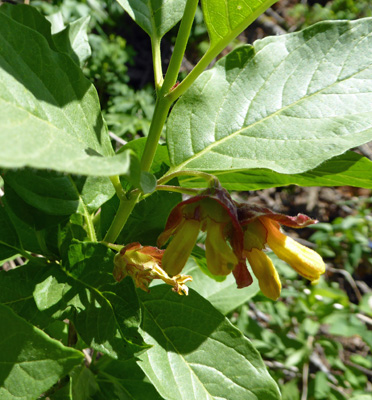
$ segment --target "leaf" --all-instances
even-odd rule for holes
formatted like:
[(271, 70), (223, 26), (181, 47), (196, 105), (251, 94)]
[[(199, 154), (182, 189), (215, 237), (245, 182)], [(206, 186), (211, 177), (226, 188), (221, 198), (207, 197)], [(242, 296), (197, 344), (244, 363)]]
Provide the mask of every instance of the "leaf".
[(143, 320), (141, 325), (146, 342), (155, 345), (140, 356), (139, 365), (163, 398), (167, 400), (173, 399), (201, 400), (206, 399), (251, 400), (262, 399), (269, 400), (281, 398), (276, 384), (270, 376), (259, 354), (248, 339), (204, 299), (191, 289), (189, 296), (178, 296), (162, 284), (153, 288), (150, 293), (139, 293), (144, 311)]
[(319, 23), (299, 33), (267, 38), (255, 42), (255, 46), (242, 46), (219, 61), (213, 69), (203, 73), (173, 108), (167, 126), (167, 136), (171, 165), (170, 172), (181, 170), (229, 171), (256, 168), (267, 168), (281, 173), (292, 174), (303, 172), (314, 168), (324, 161), (372, 139), (372, 123), (370, 118), (372, 99), (372, 42), (370, 38), (372, 19), (363, 19), (356, 21), (339, 21)]
[(81, 363), (84, 358), (83, 354), (71, 348), (65, 347), (58, 341), (52, 339), (43, 332), (25, 321), (14, 313), (12, 310), (5, 306), (0, 304), (0, 318), (2, 322), (0, 325), (0, 336), (2, 339), (0, 343), (0, 397), (2, 400), (29, 399), (31, 400), (36, 398), (49, 388), (61, 378), (65, 376), (73, 367)]
[(87, 32), (90, 16), (83, 17), (69, 24), (65, 27), (63, 24), (63, 18), (61, 12), (48, 17), (56, 21), (58, 17), (58, 23), (63, 25), (53, 36), (52, 34), (54, 29), (49, 21), (45, 18), (33, 7), (23, 4), (13, 5), (4, 3), (0, 9), (0, 11), (20, 23), (42, 34), (53, 50), (68, 54), (78, 65), (82, 66), (91, 53)]
[[(7, 168), (30, 167), (40, 169), (47, 169), (84, 175), (107, 176), (118, 174), (124, 175), (139, 184), (139, 161), (131, 152), (124, 152), (115, 157), (108, 133), (100, 111), (98, 96), (95, 89), (84, 76), (78, 66), (65, 54), (56, 52), (40, 33), (10, 18), (5, 14), (0, 12), (0, 140), (2, 144), (0, 151), (0, 166)], [(135, 165), (136, 175), (131, 172), (131, 164)]]
[(68, 317), (72, 320), (77, 331), (85, 342), (96, 350), (115, 358), (120, 357), (124, 359), (147, 348), (137, 330), (140, 320), (140, 308), (132, 280), (128, 278), (117, 284), (112, 276), (114, 252), (99, 244), (85, 242), (70, 246), (69, 255), (69, 270), (66, 274), (56, 269), (50, 271), (47, 277), (35, 286), (34, 297), (39, 310), (46, 311), (55, 318), (59, 319)]
[(70, 266), (69, 271), (64, 271), (59, 265), (33, 260), (27, 264), (9, 272), (0, 272), (0, 302), (8, 305), (23, 317), (44, 327), (54, 320), (70, 319), (79, 335), (87, 345), (113, 358), (127, 359), (147, 348), (138, 332), (138, 328), (140, 321), (140, 309), (135, 289), (131, 279), (126, 279), (117, 284), (112, 276), (113, 262), (113, 255), (110, 250), (99, 244), (86, 243), (73, 245), (70, 250)]
[[(346, 153), (326, 161), (314, 169), (298, 174), (280, 174), (267, 169), (257, 169), (226, 171), (213, 171), (212, 174), (216, 175), (223, 186), (228, 190), (256, 190), (293, 184), (301, 186), (341, 186), (346, 185), (372, 189), (372, 161), (352, 151)], [(189, 177), (185, 179), (180, 178), (180, 182), (181, 186), (190, 187), (205, 187), (205, 180)]]
[(140, 185), (142, 190), (144, 194), (148, 194), (154, 192), (156, 188), (157, 182), (156, 177), (152, 174), (148, 172), (144, 171), (141, 174)]
[(144, 245), (156, 245), (157, 238), (164, 229), (169, 213), (174, 206), (182, 200), (182, 196), (178, 193), (156, 192), (149, 197), (143, 200), (136, 205), (125, 226), (118, 238), (117, 243), (127, 244), (133, 242), (139, 242)]
[(72, 383), (72, 396), (73, 400), (85, 400), (90, 399), (93, 394), (97, 392), (98, 388), (96, 381), (95, 376), (90, 369), (84, 366), (78, 366), (72, 370), (70, 374)]
[(238, 289), (234, 278), (232, 274), (228, 275), (223, 282), (216, 282), (201, 271), (199, 266), (191, 259), (190, 259), (182, 273), (193, 276), (193, 281), (187, 284), (187, 286), (193, 289), (207, 300), (220, 312), (225, 315), (236, 309), (257, 294), (259, 290), (256, 278), (251, 286), (242, 289)]
[(83, 177), (79, 179), (75, 177), (74, 180), (77, 186), (80, 193), (81, 199), (89, 213), (93, 213), (103, 204), (115, 195), (115, 190), (109, 178), (107, 177), (99, 177), (89, 176), (87, 177)]
[(43, 265), (34, 260), (28, 264), (6, 272), (4, 271), (0, 271), (0, 303), (11, 307), (14, 312), (29, 322), (43, 329), (47, 327), (53, 320), (47, 315), (39, 311), (33, 297), (34, 286), (39, 282), (41, 270), (44, 273)]
[(18, 236), (16, 231), (11, 221), (4, 208), (0, 205), (0, 263), (8, 258), (18, 254), (21, 248)]
[(86, 61), (91, 55), (91, 49), (89, 44), (87, 32), (90, 19), (90, 16), (88, 15), (77, 20), (69, 24), (61, 31), (53, 35), (53, 40), (56, 45), (59, 51), (67, 54), (73, 59), (75, 63), (81, 67), (83, 67)]
[(47, 40), (49, 45), (51, 49), (57, 51), (57, 49), (51, 35), (51, 26), (50, 22), (39, 13), (36, 8), (30, 6), (25, 4), (21, 4), (15, 5), (7, 3), (3, 3), (0, 8), (0, 12), (5, 14), (15, 21), (29, 28), (38, 32)]
[(22, 249), (38, 254), (42, 254), (47, 257), (55, 258), (58, 253), (58, 225), (66, 220), (65, 216), (48, 215), (26, 203), (7, 183), (4, 188), (5, 195), (1, 198), (5, 208), (5, 210), (15, 229), (19, 238)]
[(124, 360), (113, 360), (107, 363), (107, 359), (100, 359), (97, 366), (100, 371), (97, 378), (101, 393), (95, 396), (93, 400), (105, 400), (109, 399), (126, 400), (164, 400), (157, 392), (151, 383), (147, 380), (145, 375), (136, 363), (135, 359)]
[[(169, 167), (170, 163), (168, 154), (168, 150), (166, 146), (158, 144), (157, 148), (155, 153), (154, 160), (151, 166), (150, 172), (159, 177), (159, 174), (163, 175)], [(129, 149), (133, 150), (139, 159), (141, 159), (143, 154), (147, 138), (140, 138), (131, 141), (118, 150), (118, 153)]]
[(204, 18), (210, 39), (210, 52), (213, 48), (218, 47), (222, 50), (226, 45), (236, 37), (260, 15), (273, 4), (278, 0), (251, 0), (248, 2), (244, 0), (202, 0), (202, 7)]
[(183, 15), (186, 2), (186, 0), (117, 0), (118, 2), (136, 23), (153, 39), (159, 39), (175, 25), (180, 21)]
[(79, 194), (73, 181), (69, 176), (59, 174), (54, 172), (25, 169), (20, 171), (9, 171), (4, 174), (4, 179), (23, 200), (30, 205), (48, 214), (55, 215), (69, 215), (75, 212), (78, 208), (80, 204)]

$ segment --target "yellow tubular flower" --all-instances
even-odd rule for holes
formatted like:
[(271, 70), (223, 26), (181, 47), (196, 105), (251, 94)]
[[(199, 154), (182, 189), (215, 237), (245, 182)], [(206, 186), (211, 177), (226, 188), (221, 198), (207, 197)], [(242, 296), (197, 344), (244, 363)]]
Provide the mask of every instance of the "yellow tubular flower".
[(281, 232), (278, 223), (262, 216), (260, 219), (267, 229), (268, 233), (267, 238), (267, 244), (279, 258), (286, 262), (297, 272), (302, 276), (311, 281), (317, 281), (325, 271), (325, 265), (323, 260), (319, 254), (295, 241)]
[(234, 253), (233, 249), (228, 244), (223, 234), (223, 225), (212, 220), (209, 220), (207, 224), (207, 235), (205, 244), (207, 265), (212, 274), (217, 275), (228, 275), (238, 263), (238, 259)]
[(260, 289), (265, 296), (273, 300), (277, 300), (279, 298), (281, 290), (281, 284), (279, 276), (270, 258), (264, 253), (260, 250), (254, 248), (248, 252), (244, 252), (250, 264), (255, 276), (257, 277)]
[(196, 242), (199, 233), (200, 223), (198, 220), (191, 219), (187, 219), (182, 221), (173, 238), (164, 253), (162, 261), (162, 267), (170, 276), (177, 275), (181, 272), (187, 261)]

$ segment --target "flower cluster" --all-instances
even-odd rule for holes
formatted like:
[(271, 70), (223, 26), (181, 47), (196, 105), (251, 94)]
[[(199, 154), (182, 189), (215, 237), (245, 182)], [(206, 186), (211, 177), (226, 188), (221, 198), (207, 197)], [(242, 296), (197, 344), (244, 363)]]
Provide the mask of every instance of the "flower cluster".
[(173, 238), (164, 253), (162, 264), (164, 270), (171, 275), (176, 275), (181, 272), (196, 242), (199, 231), (206, 231), (205, 249), (206, 253), (207, 267), (213, 275), (227, 275), (232, 272), (236, 280), (238, 288), (249, 286), (252, 282), (252, 278), (247, 268), (247, 259), (264, 295), (272, 299), (278, 299), (281, 289), (281, 283), (277, 272), (271, 260), (264, 251), (268, 247), (281, 259), (285, 261), (302, 276), (312, 281), (317, 281), (325, 271), (325, 265), (321, 257), (314, 251), (300, 244), (280, 231), (281, 225), (297, 228), (305, 227), (316, 222), (303, 214), (293, 217), (273, 212), (268, 209), (247, 204), (240, 204), (233, 201), (227, 191), (220, 187), (215, 187), (206, 190), (203, 194), (194, 197), (180, 203), (171, 212), (164, 231), (158, 239), (158, 246), (162, 247), (172, 235)]
[(317, 222), (302, 214), (292, 217), (273, 212), (268, 209), (252, 205), (236, 203), (222, 187), (216, 185), (200, 194), (182, 202), (173, 208), (168, 218), (164, 231), (158, 238), (158, 246), (161, 247), (171, 240), (165, 251), (151, 246), (142, 247), (138, 242), (125, 246), (115, 257), (114, 277), (119, 281), (128, 275), (132, 277), (137, 287), (147, 291), (150, 283), (154, 279), (160, 279), (173, 286), (173, 290), (180, 294), (189, 293), (185, 282), (193, 280), (190, 276), (180, 275), (195, 245), (200, 231), (206, 232), (205, 251), (208, 270), (213, 274), (225, 276), (232, 272), (239, 288), (249, 286), (253, 281), (247, 266), (248, 261), (264, 295), (274, 300), (279, 297), (281, 290), (281, 283), (277, 272), (271, 260), (264, 251), (269, 247), (279, 258), (285, 261), (302, 276), (316, 282), (325, 271), (325, 265), (321, 257), (314, 251), (300, 244), (281, 232), (281, 225), (299, 229)]

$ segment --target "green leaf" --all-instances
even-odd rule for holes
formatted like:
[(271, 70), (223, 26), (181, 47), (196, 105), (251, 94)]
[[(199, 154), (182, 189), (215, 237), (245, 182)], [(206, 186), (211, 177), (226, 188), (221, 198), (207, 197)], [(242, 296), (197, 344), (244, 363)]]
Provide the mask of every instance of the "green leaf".
[(53, 258), (58, 254), (58, 235), (59, 231), (58, 225), (66, 220), (66, 216), (49, 215), (28, 204), (6, 183), (4, 190), (5, 194), (2, 198), (5, 209), (16, 231), (23, 249), (38, 254)]
[(138, 203), (131, 214), (124, 228), (118, 238), (117, 243), (125, 244), (138, 241), (143, 245), (156, 245), (157, 238), (164, 229), (168, 216), (172, 208), (182, 200), (182, 196), (178, 193), (156, 192), (154, 194)]
[(215, 171), (227, 171), (257, 168), (266, 168), (285, 174), (300, 173), (314, 168), (324, 161), (372, 139), (371, 105), (372, 101), (372, 42), (369, 38), (372, 27), (372, 19), (363, 19), (356, 21), (339, 21), (319, 23), (301, 32), (256, 41), (254, 47), (243, 45), (218, 62), (214, 68), (203, 73), (173, 108), (167, 126), (167, 136), (172, 172), (185, 169)]
[(79, 194), (71, 178), (68, 176), (53, 172), (40, 170), (40, 171), (27, 169), (19, 171), (9, 171), (4, 174), (4, 179), (23, 200), (30, 205), (48, 214), (55, 215), (69, 215), (75, 212), (78, 208), (80, 204)]
[(140, 317), (139, 305), (132, 279), (126, 279), (119, 283), (115, 282), (112, 275), (113, 263), (113, 255), (112, 251), (99, 244), (85, 243), (72, 245), (69, 252), (70, 264), (67, 275), (55, 268), (49, 272), (47, 277), (35, 286), (34, 297), (39, 310), (49, 313), (53, 317), (59, 319), (68, 317), (72, 320), (77, 331), (84, 341), (91, 347), (114, 358), (120, 357), (124, 359), (133, 356), (134, 353), (142, 351), (147, 347), (138, 332)]
[(55, 50), (69, 55), (74, 60), (76, 64), (82, 66), (86, 60), (91, 54), (87, 33), (88, 25), (90, 17), (88, 16), (79, 19), (71, 23), (64, 27), (62, 14), (60, 13), (51, 16), (55, 20), (59, 17), (58, 21), (63, 24), (56, 34), (52, 35), (53, 30), (50, 22), (45, 18), (33, 7), (23, 4), (13, 5), (4, 3), (0, 11), (20, 23), (42, 34), (48, 42), (50, 47)]
[(38, 32), (47, 40), (49, 47), (57, 52), (57, 48), (52, 38), (51, 31), (51, 26), (50, 22), (39, 13), (36, 8), (32, 7), (28, 5), (22, 4), (15, 5), (7, 3), (3, 3), (0, 8), (0, 13), (6, 14), (7, 16), (21, 24), (33, 30)]
[(126, 400), (164, 400), (157, 392), (151, 383), (147, 380), (145, 375), (136, 363), (135, 359), (125, 360), (113, 360), (107, 363), (107, 359), (100, 359), (97, 366), (99, 370), (99, 373), (97, 379), (100, 389), (100, 393), (95, 396), (93, 400), (105, 400), (109, 399)]
[[(223, 187), (229, 190), (256, 190), (274, 187), (285, 186), (293, 184), (301, 186), (341, 186), (346, 185), (372, 189), (372, 161), (352, 151), (346, 153), (326, 161), (314, 169), (298, 174), (282, 174), (266, 169), (257, 169), (226, 171), (212, 171), (212, 174), (218, 177)], [(194, 178), (196, 177), (179, 178), (181, 186), (190, 187), (205, 187), (205, 180)]]
[(107, 177), (99, 177), (89, 176), (87, 177), (83, 177), (79, 179), (75, 177), (74, 180), (80, 193), (81, 199), (89, 213), (93, 213), (103, 204), (115, 195), (115, 190), (109, 178)]
[(79, 19), (69, 24), (61, 31), (52, 36), (55, 44), (59, 51), (67, 54), (73, 59), (75, 63), (81, 67), (83, 67), (86, 61), (91, 55), (91, 49), (89, 44), (87, 32), (90, 19), (90, 15)]
[(148, 194), (154, 192), (157, 184), (157, 181), (155, 176), (149, 172), (143, 171), (141, 174), (140, 185), (142, 190), (144, 194)]
[[(154, 158), (154, 160), (151, 166), (150, 172), (157, 176), (160, 174), (164, 174), (169, 167), (170, 163), (168, 154), (168, 150), (166, 146), (158, 144)], [(129, 149), (133, 150), (139, 159), (142, 157), (144, 150), (147, 138), (140, 138), (129, 142), (117, 151), (119, 153)]]
[(86, 400), (90, 399), (92, 395), (97, 392), (98, 386), (96, 381), (95, 376), (91, 371), (91, 370), (84, 366), (78, 366), (72, 370), (70, 374), (72, 383), (72, 400)]
[[(18, 168), (27, 166), (39, 169), (47, 169), (84, 175), (107, 176), (121, 174), (139, 183), (139, 161), (131, 152), (124, 152), (115, 157), (107, 130), (101, 114), (96, 90), (84, 76), (78, 66), (65, 54), (55, 52), (51, 44), (37, 31), (16, 21), (0, 11), (0, 140), (2, 144), (0, 151), (0, 166), (7, 168)], [(135, 164), (135, 177), (131, 171), (131, 164)]]
[(155, 345), (141, 356), (138, 364), (143, 370), (163, 398), (169, 400), (179, 399), (196, 400), (208, 399), (249, 400), (263, 399), (267, 400), (280, 399), (279, 391), (276, 384), (267, 371), (261, 357), (247, 338), (204, 299), (191, 289), (189, 296), (178, 296), (163, 284), (151, 289), (151, 293), (139, 293), (144, 311), (143, 320), (141, 325), (146, 342)]
[(218, 311), (225, 315), (236, 309), (257, 294), (259, 289), (256, 278), (251, 286), (242, 289), (238, 289), (234, 278), (232, 274), (228, 275), (223, 282), (217, 282), (209, 277), (201, 271), (200, 267), (191, 259), (190, 259), (182, 273), (193, 276), (193, 282), (186, 284), (210, 302)]
[(3, 206), (0, 205), (0, 263), (8, 258), (18, 254), (21, 248), (18, 236), (16, 231), (12, 223)]
[(81, 363), (84, 358), (83, 354), (71, 348), (65, 347), (58, 341), (52, 339), (43, 332), (30, 324), (15, 314), (12, 310), (5, 306), (0, 304), (0, 335), (1, 339), (0, 346), (0, 398), (3, 400), (32, 400), (36, 398), (49, 388), (61, 378), (65, 376), (73, 367)]
[(11, 307), (14, 312), (31, 323), (43, 329), (47, 327), (53, 320), (47, 315), (39, 311), (33, 297), (33, 293), (35, 286), (40, 280), (40, 271), (43, 266), (36, 260), (34, 260), (28, 264), (9, 271), (0, 271), (0, 303)]
[(54, 320), (70, 319), (73, 323), (77, 332), (87, 345), (113, 358), (129, 359), (136, 353), (143, 351), (147, 346), (138, 332), (138, 328), (140, 321), (140, 307), (133, 283), (130, 278), (117, 283), (112, 276), (113, 264), (113, 255), (111, 251), (99, 244), (86, 243), (73, 245), (70, 250), (70, 266), (69, 271), (64, 271), (59, 265), (33, 260), (26, 265), (10, 271), (0, 273), (0, 302), (8, 305), (23, 317), (44, 327)]
[(118, 2), (136, 23), (153, 39), (159, 39), (175, 25), (183, 16), (186, 0), (117, 0)]
[(205, 22), (209, 34), (211, 46), (208, 52), (218, 47), (222, 50), (226, 45), (236, 37), (260, 15), (273, 4), (278, 0), (251, 0), (247, 2), (243, 0), (202, 0), (202, 8)]

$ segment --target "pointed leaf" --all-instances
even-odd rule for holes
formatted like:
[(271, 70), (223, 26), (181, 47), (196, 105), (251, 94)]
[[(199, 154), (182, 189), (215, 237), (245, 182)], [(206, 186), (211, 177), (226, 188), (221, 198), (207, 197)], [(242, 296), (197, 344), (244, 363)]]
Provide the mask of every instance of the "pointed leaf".
[(182, 18), (186, 2), (186, 0), (117, 0), (118, 2), (137, 24), (152, 38), (157, 38), (159, 39), (175, 25)]
[[(139, 163), (137, 158), (128, 151), (115, 156), (111, 144), (107, 129), (101, 115), (97, 93), (94, 88), (84, 76), (78, 67), (67, 54), (57, 53), (39, 32), (12, 19), (7, 15), (0, 12), (0, 140), (2, 144), (0, 148), (0, 166), (7, 168), (17, 168), (27, 166), (40, 169), (48, 169), (85, 175), (108, 176), (118, 174), (125, 175), (139, 183)], [(136, 176), (131, 172), (130, 165), (136, 164)]]
[(262, 399), (269, 400), (280, 400), (280, 395), (276, 384), (268, 373), (260, 356), (247, 338), (204, 299), (191, 289), (189, 296), (178, 296), (163, 284), (152, 288), (151, 293), (140, 293), (144, 313), (142, 327), (145, 340), (154, 346), (140, 356), (139, 365), (164, 399), (205, 400), (203, 399), (250, 400)]
[(68, 347), (63, 346), (59, 341), (52, 339), (42, 331), (33, 326), (18, 316), (9, 308), (0, 304), (0, 335), (1, 339), (0, 346), (0, 399), (5, 400), (30, 400), (35, 399), (60, 379), (64, 377), (72, 368), (83, 361), (84, 355), (80, 352)]
[(90, 57), (91, 53), (91, 49), (89, 44), (87, 31), (88, 29), (88, 25), (90, 20), (90, 16), (86, 16), (79, 19), (69, 24), (61, 31), (53, 35), (53, 40), (57, 47), (59, 51), (68, 54), (80, 67), (84, 66), (86, 60)]
[(281, 173), (292, 174), (310, 170), (326, 160), (372, 139), (372, 124), (370, 116), (372, 109), (372, 19), (362, 19), (357, 21), (339, 21), (319, 23), (301, 32), (277, 37), (269, 37), (256, 42), (254, 47), (244, 46), (237, 49), (224, 58), (212, 69), (203, 73), (173, 108), (167, 127), (167, 135), (171, 164), (171, 171), (189, 169), (230, 171), (235, 169), (268, 168)]
[(211, 47), (209, 51), (216, 47), (224, 47), (232, 40), (236, 37), (260, 15), (273, 4), (278, 0), (251, 0), (248, 2), (245, 0), (202, 0), (202, 7), (205, 23), (206, 24), (210, 39)]

